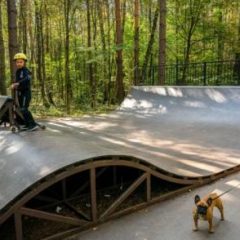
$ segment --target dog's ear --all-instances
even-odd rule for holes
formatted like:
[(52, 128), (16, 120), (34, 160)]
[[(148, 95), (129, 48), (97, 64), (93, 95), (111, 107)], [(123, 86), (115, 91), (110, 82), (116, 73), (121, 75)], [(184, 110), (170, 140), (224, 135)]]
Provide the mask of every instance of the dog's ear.
[(194, 199), (196, 205), (200, 200), (201, 200), (199, 195), (196, 195)]
[(210, 207), (213, 201), (212, 198), (208, 198), (207, 203)]

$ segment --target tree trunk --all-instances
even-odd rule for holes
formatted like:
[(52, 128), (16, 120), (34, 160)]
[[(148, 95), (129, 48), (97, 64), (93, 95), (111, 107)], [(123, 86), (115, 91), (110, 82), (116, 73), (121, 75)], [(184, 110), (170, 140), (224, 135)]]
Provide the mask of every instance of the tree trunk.
[[(95, 53), (98, 49), (98, 45), (97, 38), (98, 34), (97, 21), (97, 5), (96, 0), (92, 1), (91, 2), (92, 7), (91, 7), (93, 30), (92, 29), (93, 34), (92, 41), (93, 41), (93, 45), (95, 50), (94, 51)], [(94, 61), (93, 64), (93, 98), (93, 102), (92, 107), (95, 109), (97, 105), (97, 90), (98, 78), (99, 78), (97, 73), (98, 71), (98, 66), (97, 61)], [(92, 58), (95, 56), (92, 52)]]
[(150, 37), (147, 48), (145, 55), (142, 69), (141, 84), (144, 84), (145, 79), (147, 75), (148, 69), (149, 60), (151, 56), (152, 49), (154, 41), (155, 34), (157, 26), (157, 24), (159, 13), (159, 8), (157, 7), (155, 11), (153, 22), (151, 25), (152, 25)]
[(222, 29), (223, 20), (223, 16), (222, 12), (223, 8), (222, 8), (221, 4), (220, 4), (218, 12), (218, 24), (222, 27), (220, 28), (218, 28), (217, 39), (217, 47), (218, 61), (223, 61), (224, 44), (223, 40), (224, 36), (223, 33), (224, 30)]
[(104, 24), (103, 13), (103, 6), (102, 8), (103, 3), (101, 0), (97, 0), (97, 5), (99, 22), (100, 32), (102, 45), (102, 49), (104, 58), (103, 69), (103, 76), (104, 92), (103, 103), (105, 103), (109, 101), (109, 93), (107, 77), (107, 69), (108, 59), (108, 55), (106, 47), (106, 41)]
[[(235, 62), (233, 68), (233, 76), (237, 84), (240, 85), (240, 50), (238, 49), (239, 50), (235, 52)], [(238, 16), (238, 33), (237, 40), (239, 46), (240, 44), (240, 13)], [(238, 10), (240, 8), (240, 4), (238, 2), (237, 8), (238, 6)]]
[[(184, 61), (183, 68), (182, 72), (181, 85), (185, 85), (186, 83), (186, 79), (188, 66), (190, 61), (190, 56), (193, 43), (192, 40), (193, 35), (196, 29), (196, 27), (200, 19), (200, 15), (202, 11), (203, 7), (203, 3), (202, 2), (198, 2), (197, 1), (198, 5), (194, 4), (197, 2), (191, 2), (191, 4), (189, 6), (189, 13), (191, 17), (187, 25), (190, 27), (185, 29), (186, 37), (186, 45), (184, 57)], [(184, 13), (187, 14), (187, 13), (188, 12)]]
[(90, 63), (88, 63), (89, 77), (90, 83), (91, 101), (91, 107), (94, 108), (96, 107), (96, 84), (95, 79), (93, 73), (93, 63), (91, 62), (92, 56), (91, 50), (92, 44), (91, 26), (91, 22), (90, 7), (90, 0), (86, 0), (87, 12), (87, 33), (88, 39), (87, 39), (89, 51), (88, 52), (88, 60), (90, 60)]
[(8, 26), (9, 50), (9, 58), (11, 74), (11, 80), (14, 81), (15, 81), (15, 74), (16, 68), (15, 63), (13, 60), (14, 56), (19, 50), (17, 32), (17, 16), (16, 1), (14, 0), (7, 0), (7, 4), (8, 20)]
[(134, 27), (135, 31), (134, 36), (134, 85), (138, 85), (139, 81), (139, 24), (140, 6), (140, 0), (134, 0)]
[(108, 75), (108, 82), (107, 86), (108, 94), (108, 104), (109, 106), (112, 102), (112, 99), (113, 97), (111, 93), (112, 83), (112, 72), (113, 66), (112, 68), (113, 63), (113, 59), (111, 53), (111, 31), (110, 8), (108, 0), (104, 0), (106, 9), (107, 21), (107, 52), (108, 50), (107, 57)]
[[(237, 38), (238, 46), (240, 46), (240, 12), (238, 15), (238, 34)], [(240, 4), (238, 1), (238, 8), (240, 11)], [(237, 52), (240, 53), (240, 50)]]
[(27, 34), (27, 12), (28, 0), (21, 0), (20, 3), (20, 9), (19, 26), (18, 28), (19, 32), (18, 37), (19, 35), (19, 40), (21, 44), (21, 48), (24, 53), (27, 53), (27, 45), (28, 41)]
[(166, 11), (167, 13), (166, 4), (166, 0), (159, 0), (160, 17), (159, 30), (159, 66), (158, 71), (159, 83), (160, 85), (164, 85), (165, 81), (165, 74), (166, 56)]
[(124, 89), (123, 80), (124, 76), (123, 67), (123, 61), (122, 50), (123, 38), (122, 34), (123, 32), (122, 28), (121, 15), (121, 5), (120, 0), (115, 0), (115, 7), (116, 27), (116, 49), (117, 47), (116, 54), (116, 65), (117, 69), (116, 76), (116, 101), (119, 103), (121, 103), (124, 98), (125, 94), (124, 93)]
[(175, 43), (176, 49), (175, 47), (176, 55), (176, 85), (179, 85), (179, 25), (177, 20), (179, 16), (179, 11), (180, 5), (178, 0), (175, 0), (175, 11), (176, 21), (175, 28), (176, 26), (175, 31)]
[[(120, 1), (120, 8), (122, 12), (121, 20), (122, 22), (122, 41), (124, 41), (123, 39), (125, 27), (126, 19), (127, 10), (126, 7), (126, 0), (122, 0), (123, 1), (121, 5), (121, 0), (118, 1)], [(120, 13), (121, 15), (121, 12)]]
[[(223, 61), (224, 45), (224, 35), (222, 27), (223, 21), (223, 12), (222, 14), (223, 9), (222, 4), (219, 4), (218, 15), (218, 22), (221, 27), (222, 28), (218, 28), (217, 39), (217, 53), (218, 61)], [(218, 85), (220, 84), (220, 81), (222, 76), (223, 70), (222, 65), (220, 62), (217, 67), (217, 76), (215, 84)]]
[(50, 51), (50, 44), (51, 28), (51, 21), (49, 19), (48, 7), (46, 6), (48, 6), (48, 2), (46, 2), (44, 3), (45, 19), (45, 23), (44, 23), (46, 27), (45, 30), (45, 37), (46, 53), (49, 53)]
[(2, 95), (6, 95), (6, 82), (5, 65), (5, 52), (3, 36), (3, 32), (2, 17), (2, 0), (0, 0), (0, 94)]
[(45, 87), (45, 78), (46, 78), (45, 74), (45, 70), (44, 51), (43, 37), (42, 12), (42, 3), (37, 0), (36, 2), (35, 0), (35, 7), (36, 27), (36, 33), (37, 53), (37, 76), (40, 84), (41, 96), (45, 107), (50, 107), (46, 98)]
[(181, 85), (186, 85), (186, 79), (188, 67), (189, 66), (190, 56), (192, 45), (192, 41), (191, 41), (193, 33), (191, 29), (193, 28), (190, 28), (190, 31), (189, 31), (187, 36), (186, 47), (184, 61), (182, 73)]
[[(27, 27), (29, 39), (29, 46), (28, 57), (31, 58), (31, 64), (32, 62), (31, 68), (33, 81), (32, 82), (34, 86), (34, 79), (38, 79), (36, 77), (36, 44), (34, 32), (34, 24), (35, 26), (34, 13), (35, 15), (34, 11), (28, 11), (29, 17), (28, 15)], [(34, 3), (27, 2), (29, 3), (31, 7), (36, 3), (32, 2)]]
[(149, 23), (148, 28), (151, 29), (152, 29), (153, 20), (152, 19), (152, 12), (153, 4), (152, 0), (149, 0), (147, 6), (148, 6), (147, 10), (148, 14), (148, 25)]
[(65, 77), (66, 95), (66, 106), (67, 114), (70, 114), (71, 108), (70, 110), (71, 102), (71, 90), (70, 71), (69, 63), (70, 45), (70, 0), (64, 0), (64, 7), (65, 25)]

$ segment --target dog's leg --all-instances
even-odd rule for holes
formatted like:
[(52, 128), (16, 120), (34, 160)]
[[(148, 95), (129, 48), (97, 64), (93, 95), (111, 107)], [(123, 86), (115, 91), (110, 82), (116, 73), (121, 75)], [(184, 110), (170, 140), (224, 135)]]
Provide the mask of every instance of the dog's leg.
[(193, 231), (198, 231), (198, 218), (197, 214), (194, 214), (193, 217), (194, 222), (194, 226)]
[(209, 226), (209, 233), (214, 233), (212, 221), (212, 219), (210, 219), (208, 220)]
[(223, 204), (221, 200), (222, 199), (218, 199), (218, 204), (216, 206), (220, 212), (221, 216), (221, 219), (223, 222), (224, 218), (224, 209)]
[(222, 204), (220, 204), (222, 205), (218, 208), (221, 214), (221, 220), (224, 221), (224, 210)]

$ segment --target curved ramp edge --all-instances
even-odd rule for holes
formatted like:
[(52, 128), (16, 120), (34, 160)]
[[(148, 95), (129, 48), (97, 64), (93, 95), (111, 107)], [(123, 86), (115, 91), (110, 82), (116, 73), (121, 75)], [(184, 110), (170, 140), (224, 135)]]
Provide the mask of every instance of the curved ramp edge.
[(149, 174), (149, 175), (173, 184), (179, 184), (188, 188), (191, 187), (205, 184), (216, 180), (238, 171), (240, 170), (240, 165), (232, 167), (223, 171), (213, 174), (207, 176), (195, 177), (188, 177), (175, 174), (167, 171), (149, 163), (148, 161), (131, 156), (119, 155), (113, 156), (102, 156), (89, 159), (71, 164), (64, 167), (48, 175), (34, 183), (17, 196), (3, 208), (1, 209), (0, 214), (0, 225), (10, 216), (30, 200), (38, 194), (48, 188), (60, 181), (69, 177), (75, 174), (80, 173), (87, 170), (100, 168), (113, 167), (126, 167), (134, 169), (137, 169)]

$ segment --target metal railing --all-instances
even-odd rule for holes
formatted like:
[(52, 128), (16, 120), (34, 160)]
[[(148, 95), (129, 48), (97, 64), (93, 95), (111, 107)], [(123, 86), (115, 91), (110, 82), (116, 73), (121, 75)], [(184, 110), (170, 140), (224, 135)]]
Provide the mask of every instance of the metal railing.
[[(240, 61), (218, 61), (214, 62), (190, 63), (189, 64), (179, 63), (165, 66), (165, 78), (164, 85), (194, 85), (198, 86), (217, 85), (240, 85)], [(144, 70), (140, 69), (141, 74), (141, 78), (140, 85), (159, 85), (158, 72), (158, 66), (153, 66)]]

